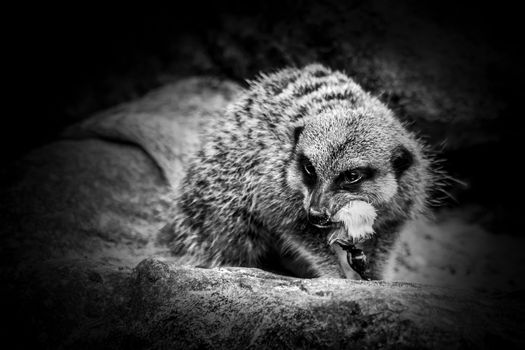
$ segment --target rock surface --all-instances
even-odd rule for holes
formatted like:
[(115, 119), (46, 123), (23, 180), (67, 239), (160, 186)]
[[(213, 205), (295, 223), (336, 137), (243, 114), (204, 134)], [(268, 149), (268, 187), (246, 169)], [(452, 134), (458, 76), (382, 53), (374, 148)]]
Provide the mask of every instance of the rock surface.
[[(279, 348), (436, 348), (508, 348), (525, 342), (521, 326), (525, 320), (525, 316), (515, 309), (524, 310), (523, 296), (499, 295), (405, 283), (371, 282), (344, 280), (306, 280), (277, 276), (257, 269), (225, 268), (211, 270), (174, 266), (150, 257), (131, 270), (106, 264), (74, 260), (49, 262), (38, 268), (36, 274), (27, 276), (26, 286), (34, 287), (36, 281), (38, 289), (29, 289), (32, 302), (42, 301), (40, 322), (33, 325), (39, 339), (48, 344), (59, 344), (65, 348), (181, 348), (186, 349)], [(25, 304), (20, 311), (34, 312), (33, 304)]]
[[(171, 84), (137, 101), (103, 113), (69, 129), (63, 139), (30, 153), (11, 168), (3, 170), (0, 209), (0, 235), (2, 306), (8, 327), (3, 330), (22, 347), (79, 348), (334, 348), (358, 346), (369, 348), (469, 348), (523, 345), (524, 301), (523, 259), (516, 248), (523, 242), (511, 238), (493, 237), (474, 224), (448, 212), (443, 213), (435, 223), (419, 223), (404, 233), (387, 275), (389, 280), (406, 282), (370, 282), (335, 280), (302, 280), (283, 277), (253, 269), (234, 268), (209, 270), (180, 266), (154, 238), (169, 216), (170, 199), (182, 174), (185, 157), (197, 144), (198, 129), (234, 96), (238, 88), (233, 84), (215, 79), (193, 78)], [(486, 290), (476, 292), (468, 287)]]

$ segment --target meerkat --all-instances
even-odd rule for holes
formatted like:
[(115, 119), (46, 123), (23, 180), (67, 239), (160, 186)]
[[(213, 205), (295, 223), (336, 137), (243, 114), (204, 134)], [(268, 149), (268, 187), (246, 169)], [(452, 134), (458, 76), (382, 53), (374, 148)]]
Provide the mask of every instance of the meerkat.
[(341, 242), (356, 244), (367, 254), (369, 278), (380, 279), (383, 266), (403, 224), (426, 212), (430, 190), (435, 180), (426, 146), (395, 117), (392, 111), (376, 98), (366, 92), (348, 76), (318, 64), (313, 64), (302, 68), (288, 68), (267, 75), (261, 74), (205, 131), (200, 149), (189, 162), (176, 199), (172, 221), (163, 228), (161, 236), (168, 240), (173, 253), (205, 267), (228, 266), (257, 267), (277, 271), (301, 278), (355, 278), (342, 255)]

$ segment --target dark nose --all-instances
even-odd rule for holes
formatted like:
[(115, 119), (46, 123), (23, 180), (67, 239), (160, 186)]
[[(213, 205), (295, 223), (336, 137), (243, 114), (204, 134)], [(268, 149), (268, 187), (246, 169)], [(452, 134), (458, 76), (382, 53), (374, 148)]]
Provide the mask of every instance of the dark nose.
[(319, 211), (313, 208), (310, 208), (308, 212), (308, 221), (312, 224), (318, 227), (324, 228), (330, 226), (330, 220), (331, 216), (326, 209), (321, 209), (321, 211)]

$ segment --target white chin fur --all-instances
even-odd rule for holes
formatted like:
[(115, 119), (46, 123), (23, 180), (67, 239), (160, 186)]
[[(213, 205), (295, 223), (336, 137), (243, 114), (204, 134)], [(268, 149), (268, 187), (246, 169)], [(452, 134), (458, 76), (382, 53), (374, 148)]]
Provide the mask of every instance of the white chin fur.
[(363, 201), (353, 201), (348, 204), (339, 210), (333, 218), (333, 222), (341, 222), (345, 229), (336, 230), (333, 235), (329, 240), (333, 242), (337, 239), (346, 240), (350, 240), (354, 242), (368, 238), (373, 234), (373, 230), (372, 226), (377, 215), (374, 207), (370, 204)]

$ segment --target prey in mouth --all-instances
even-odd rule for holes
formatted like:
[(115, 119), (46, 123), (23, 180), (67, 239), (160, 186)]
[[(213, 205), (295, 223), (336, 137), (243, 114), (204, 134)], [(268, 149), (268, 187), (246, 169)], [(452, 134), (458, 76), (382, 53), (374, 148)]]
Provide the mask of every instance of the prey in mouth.
[[(371, 279), (370, 273), (368, 269), (368, 263), (366, 255), (358, 245), (370, 238), (374, 233), (373, 225), (377, 215), (375, 208), (370, 203), (360, 200), (352, 200), (337, 211), (336, 215), (321, 215), (310, 209), (308, 218), (311, 224), (317, 227), (330, 230), (328, 235), (327, 244), (340, 254), (342, 250), (346, 253), (346, 262), (362, 279), (367, 280)], [(335, 249), (338, 245), (341, 249)], [(345, 270), (344, 266), (341, 267)]]
[(372, 226), (377, 215), (373, 206), (367, 202), (361, 201), (352, 201), (341, 209), (338, 212), (331, 220), (338, 224), (330, 234), (328, 238), (328, 244), (331, 246), (337, 243), (347, 254), (346, 258), (349, 265), (362, 279), (367, 280), (371, 279), (368, 269), (368, 264), (366, 256), (362, 249), (358, 248), (357, 244), (369, 238), (373, 235), (373, 228)]

